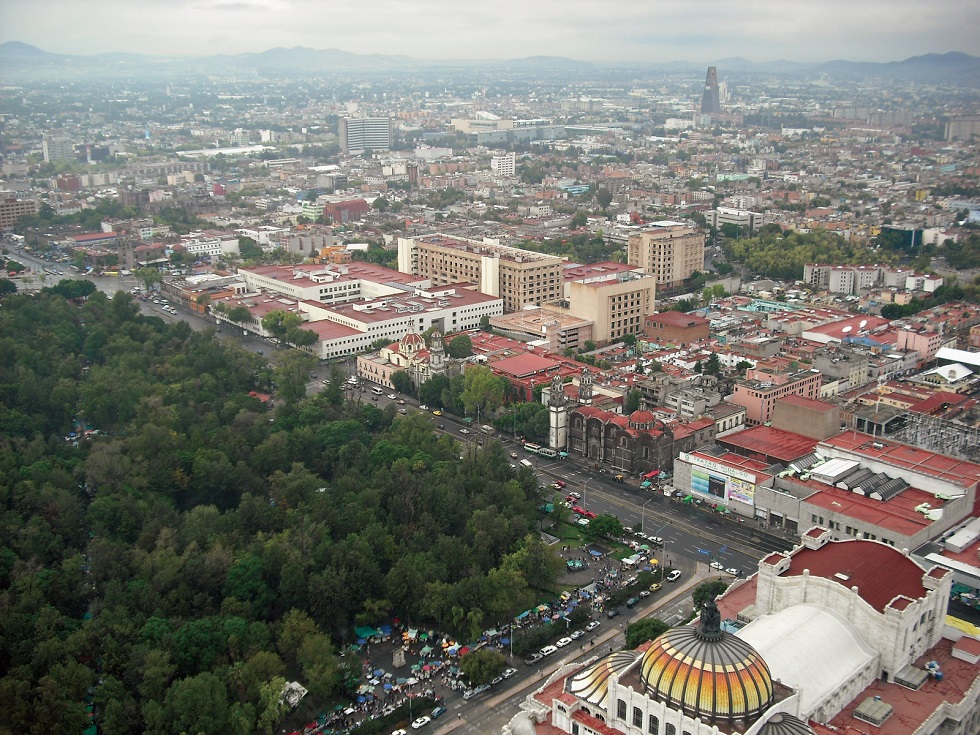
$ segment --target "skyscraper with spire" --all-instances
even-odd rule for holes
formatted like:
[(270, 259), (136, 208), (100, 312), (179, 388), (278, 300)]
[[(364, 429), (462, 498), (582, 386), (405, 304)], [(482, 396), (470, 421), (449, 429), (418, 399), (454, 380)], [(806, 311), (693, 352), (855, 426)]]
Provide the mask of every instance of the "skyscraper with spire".
[(701, 114), (706, 115), (721, 113), (719, 89), (717, 74), (717, 70), (715, 66), (708, 67), (701, 107)]

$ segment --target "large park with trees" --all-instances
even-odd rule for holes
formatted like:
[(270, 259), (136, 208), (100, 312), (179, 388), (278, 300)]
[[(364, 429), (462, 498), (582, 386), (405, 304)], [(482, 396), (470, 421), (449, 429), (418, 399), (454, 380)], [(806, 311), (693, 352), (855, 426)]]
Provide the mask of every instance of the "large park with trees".
[[(339, 370), (330, 386), (309, 396), (304, 388), (314, 359), (298, 349), (280, 352), (277, 366), (180, 323), (140, 315), (130, 295), (78, 294), (49, 289), (35, 296), (4, 295), (0, 315), (0, 699), (6, 724), (15, 732), (81, 732), (86, 725), (85, 698), (93, 695), (101, 731), (110, 734), (204, 732), (272, 732), (283, 711), (277, 695), (284, 680), (301, 679), (318, 705), (349, 692), (352, 657), (343, 655), (358, 625), (375, 625), (396, 616), (413, 625), (439, 628), (467, 641), (552, 593), (561, 564), (534, 531), (541, 499), (531, 472), (515, 472), (496, 441), (460, 456), (458, 443), (434, 433), (426, 419), (343, 399)], [(496, 388), (463, 384), (459, 400), (469, 406), (496, 400)]]

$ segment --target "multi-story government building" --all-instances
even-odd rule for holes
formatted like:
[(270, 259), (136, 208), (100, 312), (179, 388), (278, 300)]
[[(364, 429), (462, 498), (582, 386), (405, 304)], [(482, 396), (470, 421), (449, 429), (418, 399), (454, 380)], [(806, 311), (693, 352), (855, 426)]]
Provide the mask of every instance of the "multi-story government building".
[(660, 221), (641, 231), (630, 236), (628, 243), (628, 264), (643, 268), (645, 272), (655, 275), (658, 285), (669, 287), (678, 285), (696, 271), (703, 271), (705, 236), (702, 231), (686, 223), (667, 221)]
[(340, 118), (338, 134), (341, 148), (344, 153), (348, 153), (369, 150), (390, 150), (392, 142), (392, 126), (391, 119), (387, 117), (380, 118), (370, 117), (358, 117), (354, 118)]
[(430, 280), (433, 286), (470, 282), (476, 284), (480, 292), (502, 298), (505, 313), (516, 311), (528, 306), (561, 300), (563, 293), (562, 258), (502, 245), (498, 241), (487, 239), (482, 241), (439, 234), (434, 234), (413, 238), (398, 238), (398, 270), (403, 273), (416, 275)]

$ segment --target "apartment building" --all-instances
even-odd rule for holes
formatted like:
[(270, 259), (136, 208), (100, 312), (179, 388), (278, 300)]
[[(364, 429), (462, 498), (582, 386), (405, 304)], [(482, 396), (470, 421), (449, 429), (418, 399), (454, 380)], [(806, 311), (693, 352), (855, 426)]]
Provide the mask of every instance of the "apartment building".
[(345, 153), (350, 153), (368, 150), (390, 150), (393, 136), (391, 119), (387, 117), (358, 117), (354, 118), (341, 118), (339, 122), (338, 133), (341, 149)]
[(789, 395), (798, 395), (814, 400), (819, 399), (822, 376), (819, 370), (785, 371), (770, 371), (752, 368), (747, 371), (746, 379), (737, 381), (732, 396), (728, 398), (729, 402), (742, 406), (746, 409), (746, 425), (754, 426), (771, 421), (773, 411), (778, 400)]
[(12, 228), (18, 221), (22, 217), (36, 214), (38, 207), (37, 202), (32, 199), (19, 199), (15, 197), (11, 197), (0, 200), (0, 229), (5, 229)]
[(518, 311), (526, 306), (558, 301), (563, 296), (562, 258), (498, 244), (499, 241), (487, 239), (482, 241), (439, 234), (411, 238), (398, 238), (398, 269), (401, 273), (412, 274), (431, 280), (433, 286), (467, 282), (476, 283), (480, 292), (500, 297), (503, 301), (505, 312)]
[(512, 152), (505, 155), (492, 157), (490, 163), (491, 170), (501, 176), (506, 177), (514, 177), (516, 170), (516, 154)]
[(628, 242), (628, 264), (642, 268), (646, 272), (655, 276), (658, 285), (670, 287), (678, 285), (696, 271), (702, 270), (704, 266), (704, 254), (705, 236), (702, 231), (686, 223), (667, 221), (662, 221), (653, 224), (642, 231), (631, 235)]

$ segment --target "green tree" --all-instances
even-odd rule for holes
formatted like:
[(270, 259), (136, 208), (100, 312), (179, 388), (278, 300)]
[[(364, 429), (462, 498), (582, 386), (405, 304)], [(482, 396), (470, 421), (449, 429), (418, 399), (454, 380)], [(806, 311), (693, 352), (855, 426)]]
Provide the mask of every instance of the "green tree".
[(406, 395), (410, 395), (415, 391), (410, 377), (406, 370), (395, 370), (390, 376), (390, 380), (396, 391)]
[(500, 405), (504, 396), (504, 382), (487, 367), (482, 365), (476, 365), (468, 368), (463, 374), (464, 382), (464, 388), (461, 398), (466, 412), (485, 414)]
[(433, 376), (419, 386), (418, 395), (420, 402), (438, 408), (444, 407), (444, 393), (448, 391), (450, 386), (450, 381), (449, 377), (443, 374), (439, 374)]
[(162, 282), (162, 275), (156, 268), (142, 267), (136, 269), (133, 273), (138, 282), (142, 283), (147, 292), (151, 291), (153, 286)]
[(717, 353), (712, 352), (706, 362), (704, 368), (704, 373), (708, 375), (718, 376), (721, 372), (721, 363)]
[(639, 409), (642, 396), (641, 390), (636, 389), (632, 389), (627, 392), (623, 405), (623, 413), (628, 416)]
[(226, 730), (228, 719), (228, 704), (226, 687), (216, 675), (210, 672), (203, 672), (196, 676), (185, 678), (174, 683), (167, 692), (164, 704), (165, 717), (169, 724), (169, 731), (175, 735), (181, 735), (185, 733), (200, 733), (204, 735), (220, 735)]
[(473, 686), (488, 684), (506, 668), (507, 662), (503, 654), (493, 649), (482, 649), (463, 656), (459, 665), (462, 672)]
[(729, 583), (723, 580), (716, 580), (703, 583), (696, 588), (693, 593), (693, 601), (695, 609), (699, 609), (709, 600), (717, 597), (727, 590)]
[(472, 341), (468, 335), (463, 334), (455, 337), (446, 343), (446, 353), (450, 358), (457, 359), (461, 359), (473, 356)]
[(603, 211), (607, 210), (613, 199), (613, 195), (607, 188), (600, 188), (596, 193), (596, 200), (600, 207)]
[(280, 358), (274, 370), (275, 380), (277, 387), (277, 394), (288, 403), (295, 403), (306, 395), (306, 386), (309, 379), (309, 375), (316, 365), (316, 360), (311, 354), (297, 350), (289, 350)]
[(654, 640), (668, 630), (670, 626), (666, 623), (653, 617), (640, 620), (627, 626), (624, 650), (631, 650), (636, 648), (645, 642), (650, 640)]
[(616, 516), (608, 514), (602, 514), (591, 520), (586, 530), (587, 535), (594, 538), (603, 538), (618, 539), (622, 537), (623, 533), (623, 528), (622, 524)]
[(303, 323), (303, 319), (297, 314), (282, 310), (273, 310), (262, 317), (261, 322), (263, 329), (274, 337), (280, 342), (284, 342), (290, 329), (298, 328)]
[(263, 251), (256, 241), (252, 238), (247, 236), (239, 236), (238, 241), (240, 257), (246, 260), (260, 260), (264, 255)]

